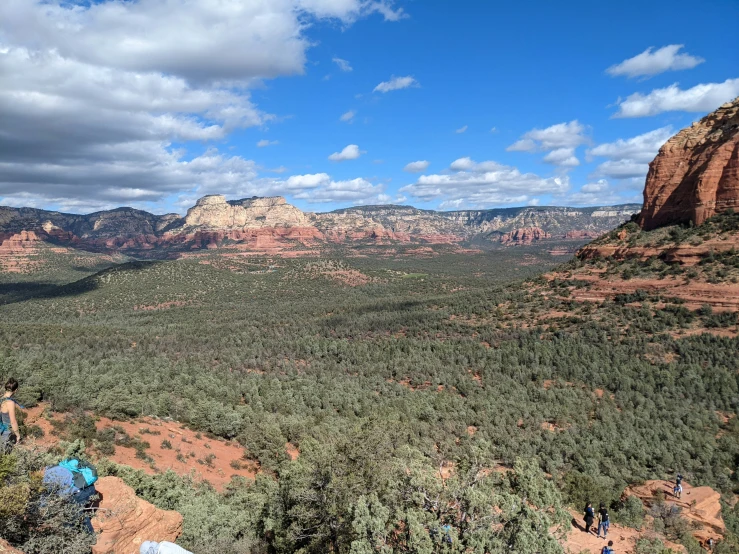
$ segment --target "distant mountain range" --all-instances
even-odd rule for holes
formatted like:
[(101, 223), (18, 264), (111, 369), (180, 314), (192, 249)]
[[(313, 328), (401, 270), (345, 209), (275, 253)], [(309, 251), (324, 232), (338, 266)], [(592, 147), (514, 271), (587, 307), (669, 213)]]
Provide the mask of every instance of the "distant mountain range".
[(38, 241), (96, 252), (119, 253), (150, 258), (167, 257), (194, 250), (223, 248), (267, 254), (296, 253), (302, 250), (313, 250), (330, 245), (388, 244), (401, 243), (467, 245), (514, 245), (554, 239), (584, 240), (597, 237), (624, 222), (640, 211), (641, 206), (636, 204), (583, 208), (561, 207), (532, 207), (453, 211), (445, 212), (390, 205), (347, 208), (325, 213), (305, 212), (287, 203), (283, 197), (252, 198), (228, 201), (221, 194), (202, 197), (183, 217), (176, 214), (157, 215), (131, 208), (121, 208), (81, 215), (29, 208), (0, 207), (0, 249), (21, 248), (20, 243)]
[(12, 239), (20, 241), (20, 233), (34, 233), (32, 239), (94, 251), (125, 253), (150, 257), (203, 248), (227, 248), (268, 253), (320, 247), (331, 244), (379, 243), (476, 244), (522, 244), (551, 239), (583, 239), (595, 238), (619, 225), (641, 210), (637, 204), (583, 208), (561, 207), (532, 207), (453, 211), (444, 212), (391, 205), (347, 208), (325, 213), (305, 212), (287, 203), (283, 197), (253, 198), (228, 201), (221, 194), (202, 197), (183, 217), (176, 214), (156, 215), (129, 207), (80, 215), (29, 208), (0, 207), (0, 244)]

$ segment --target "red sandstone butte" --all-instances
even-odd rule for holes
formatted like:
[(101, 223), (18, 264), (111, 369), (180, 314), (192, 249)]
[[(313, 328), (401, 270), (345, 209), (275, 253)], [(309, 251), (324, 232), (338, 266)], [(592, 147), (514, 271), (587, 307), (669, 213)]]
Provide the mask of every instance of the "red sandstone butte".
[(736, 98), (674, 136), (662, 146), (657, 156), (650, 164), (644, 192), (644, 207), (637, 221), (643, 229), (649, 230), (665, 225), (692, 222), (697, 225), (714, 215), (730, 209), (739, 209), (739, 98)]
[(551, 238), (551, 234), (548, 233), (537, 227), (526, 227), (524, 228), (518, 228), (501, 236), (500, 242), (504, 244), (511, 244), (515, 245), (530, 244), (534, 241)]

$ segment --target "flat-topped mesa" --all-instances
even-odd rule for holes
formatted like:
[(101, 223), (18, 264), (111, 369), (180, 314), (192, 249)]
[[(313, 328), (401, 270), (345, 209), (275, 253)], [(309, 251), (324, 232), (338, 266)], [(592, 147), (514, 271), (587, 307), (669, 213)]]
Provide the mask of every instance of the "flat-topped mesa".
[(637, 221), (643, 229), (649, 230), (665, 225), (691, 222), (698, 225), (714, 215), (731, 209), (739, 210), (739, 98), (736, 98), (668, 140), (651, 163), (644, 190), (644, 207)]
[(195, 206), (189, 209), (184, 219), (185, 228), (194, 228), (220, 230), (230, 230), (250, 228), (301, 227), (307, 227), (312, 226), (309, 217), (299, 209), (287, 203), (284, 197), (258, 197), (229, 201), (222, 195), (209, 195), (198, 200)]

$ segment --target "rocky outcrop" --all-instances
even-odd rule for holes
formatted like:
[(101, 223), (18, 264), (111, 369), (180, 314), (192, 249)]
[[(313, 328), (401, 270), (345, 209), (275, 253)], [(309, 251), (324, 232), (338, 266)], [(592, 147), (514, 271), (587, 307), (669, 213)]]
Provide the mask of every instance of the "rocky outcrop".
[(133, 490), (118, 477), (101, 477), (95, 485), (102, 497), (99, 508), (93, 522), (94, 529), (99, 534), (95, 545), (92, 550), (93, 554), (138, 554), (142, 542), (146, 540), (174, 542), (182, 531), (183, 518), (178, 512), (159, 509), (143, 499), (138, 498)]
[[(581, 240), (589, 236), (598, 236), (626, 220), (640, 208), (635, 205), (595, 208), (534, 207), (445, 212), (418, 209), (410, 206), (365, 206), (320, 213), (303, 212), (280, 197), (227, 200), (223, 195), (209, 195), (198, 200), (184, 218), (172, 213), (160, 216), (128, 208), (78, 215), (27, 208), (0, 207), (0, 243), (23, 233), (32, 233), (41, 243), (107, 254), (120, 253), (143, 258), (171, 258), (202, 249), (227, 249), (258, 254), (288, 256), (301, 252), (316, 253), (316, 248), (359, 244), (382, 245), (407, 243), (457, 245), (461, 243), (499, 242), (503, 236), (505, 245), (524, 245), (554, 237)], [(19, 246), (5, 246), (10, 260)]]
[(721, 494), (709, 487), (693, 487), (683, 481), (683, 491), (680, 499), (673, 497), (673, 483), (667, 481), (651, 480), (639, 486), (634, 486), (626, 489), (625, 494), (636, 496), (648, 507), (662, 501), (668, 506), (673, 506), (681, 510), (680, 516), (689, 522), (693, 536), (702, 543), (712, 537), (714, 541), (722, 539), (726, 532), (726, 527), (722, 517)]
[(185, 230), (196, 228), (227, 230), (250, 228), (311, 227), (310, 218), (299, 209), (287, 203), (285, 198), (281, 197), (253, 198), (231, 201), (227, 201), (223, 195), (208, 195), (197, 201), (196, 205), (189, 209), (184, 220), (184, 226)]
[(548, 233), (537, 227), (528, 227), (514, 230), (501, 236), (500, 242), (506, 245), (528, 245), (535, 241), (551, 238), (551, 234)]
[(730, 209), (739, 210), (739, 97), (677, 134), (666, 142), (650, 165), (644, 192), (644, 207), (637, 221), (643, 229), (650, 230), (664, 225), (690, 222), (699, 225), (712, 216)]

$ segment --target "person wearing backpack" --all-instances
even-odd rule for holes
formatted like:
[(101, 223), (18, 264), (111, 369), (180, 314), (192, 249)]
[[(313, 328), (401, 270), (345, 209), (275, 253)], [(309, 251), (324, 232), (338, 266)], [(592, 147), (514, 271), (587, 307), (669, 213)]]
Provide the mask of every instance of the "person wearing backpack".
[(16, 416), (16, 406), (22, 408), (22, 407), (13, 397), (18, 388), (18, 383), (15, 379), (11, 378), (5, 383), (5, 390), (0, 402), (0, 450), (3, 454), (11, 447), (11, 434), (15, 436), (15, 443), (20, 442), (21, 438), (19, 427)]
[(585, 531), (586, 533), (590, 533), (590, 529), (593, 524), (594, 520), (594, 511), (592, 507), (592, 503), (588, 502), (585, 509), (584, 513)]
[(609, 516), (607, 508), (601, 502), (598, 514), (599, 518), (597, 536), (599, 539), (601, 535), (601, 529), (603, 532), (603, 538), (606, 539), (609, 526)]
[(615, 552), (612, 547), (613, 547), (613, 540), (609, 541), (607, 546), (604, 546), (602, 550), (601, 549), (601, 554), (615, 554)]
[(673, 490), (673, 496), (680, 500), (682, 492), (683, 489), (681, 484), (676, 484)]

